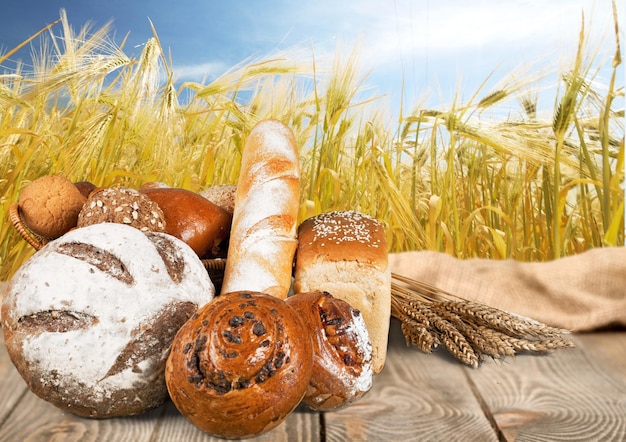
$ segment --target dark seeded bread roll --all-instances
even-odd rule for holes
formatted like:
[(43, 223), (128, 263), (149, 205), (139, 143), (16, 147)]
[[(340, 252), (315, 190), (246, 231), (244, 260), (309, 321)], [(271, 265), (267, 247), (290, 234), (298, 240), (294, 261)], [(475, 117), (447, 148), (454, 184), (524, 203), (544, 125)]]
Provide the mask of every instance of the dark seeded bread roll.
[(165, 362), (173, 339), (180, 326), (201, 306), (210, 301), (214, 294), (214, 289), (206, 271), (195, 253), (183, 242), (167, 234), (140, 231), (124, 224), (102, 223), (74, 230), (47, 244), (16, 272), (2, 304), (2, 324), (7, 350), (18, 371), (35, 394), (62, 409), (83, 416), (101, 418), (138, 414), (158, 406), (168, 398), (164, 376)]
[(122, 187), (112, 187), (110, 188), (99, 188), (91, 192), (78, 216), (77, 227), (84, 227), (99, 223), (120, 223), (134, 227), (144, 232), (165, 232), (165, 221), (163, 212), (157, 204), (145, 195), (134, 189)]
[(382, 224), (372, 217), (353, 211), (340, 211), (325, 213), (305, 220), (299, 228), (294, 281), (294, 293), (301, 293), (319, 290), (329, 292), (335, 297), (342, 299), (361, 312), (367, 326), (373, 349), (373, 369), (375, 374), (380, 372), (383, 368), (386, 356), (391, 310), (391, 275), (388, 263), (388, 253), (385, 233)]

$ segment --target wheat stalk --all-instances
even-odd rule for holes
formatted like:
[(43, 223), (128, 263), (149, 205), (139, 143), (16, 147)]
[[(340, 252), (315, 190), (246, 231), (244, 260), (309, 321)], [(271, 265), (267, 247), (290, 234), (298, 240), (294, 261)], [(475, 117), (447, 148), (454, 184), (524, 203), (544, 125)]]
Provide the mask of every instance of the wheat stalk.
[(401, 321), (401, 328), (407, 343), (428, 354), (441, 343), (456, 359), (476, 369), (486, 356), (496, 359), (514, 355), (521, 351), (540, 354), (554, 350), (574, 347), (573, 342), (563, 336), (567, 331), (552, 327), (529, 318), (509, 313), (478, 302), (467, 300), (424, 283), (396, 274), (392, 274), (392, 315)]
[[(624, 94), (618, 32), (612, 64), (613, 74), (606, 89), (597, 82), (595, 65), (601, 60), (587, 47), (565, 71), (551, 63), (530, 65), (504, 75), (487, 91), (495, 72), (475, 91), (459, 91), (452, 103), (429, 104), (418, 102), (401, 105), (398, 121), (391, 123), (385, 92), (368, 89), (367, 76), (360, 73), (357, 48), (347, 56), (323, 57), (304, 44), (264, 58), (247, 60), (209, 82), (176, 82), (176, 72), (167, 62), (155, 30), (138, 59), (126, 54), (125, 41), (117, 46), (109, 36), (111, 24), (92, 31), (89, 26), (74, 32), (64, 11), (59, 19), (0, 58), (0, 199), (0, 280), (8, 280), (33, 252), (9, 222), (10, 205), (18, 201), (20, 190), (31, 181), (46, 174), (61, 174), (74, 181), (90, 181), (99, 186), (124, 185), (134, 187), (153, 180), (196, 191), (214, 184), (235, 184), (239, 174), (241, 150), (250, 129), (260, 118), (279, 118), (292, 127), (300, 149), (302, 185), (299, 220), (331, 210), (355, 210), (374, 216), (384, 224), (390, 252), (427, 249), (464, 257), (541, 261), (555, 256), (554, 241), (560, 241), (561, 255), (578, 253), (593, 247), (624, 245), (624, 194), (622, 189), (624, 148), (623, 108), (618, 108)], [(567, 86), (555, 99), (553, 113), (539, 106), (538, 94), (562, 79)], [(15, 52), (29, 43), (34, 47), (33, 61), (10, 69), (4, 65)]]

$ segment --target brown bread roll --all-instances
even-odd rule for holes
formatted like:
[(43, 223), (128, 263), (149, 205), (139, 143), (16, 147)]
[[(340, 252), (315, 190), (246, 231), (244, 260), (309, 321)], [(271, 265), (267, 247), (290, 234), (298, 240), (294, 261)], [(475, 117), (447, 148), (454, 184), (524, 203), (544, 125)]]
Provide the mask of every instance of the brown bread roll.
[(294, 280), (294, 293), (317, 291), (326, 291), (343, 300), (361, 312), (367, 326), (373, 349), (373, 369), (375, 375), (383, 369), (386, 355), (391, 309), (391, 274), (388, 265), (388, 252), (385, 234), (382, 224), (370, 216), (352, 211), (339, 211), (322, 214), (305, 220), (299, 228)]
[(86, 198), (88, 198), (91, 193), (92, 192), (97, 189), (96, 185), (88, 181), (79, 181), (81, 182), (76, 182), (74, 183), (77, 188), (82, 195)]
[(196, 253), (199, 257), (210, 258), (219, 254), (220, 250), (219, 246), (229, 235), (232, 217), (227, 211), (192, 191), (180, 188), (148, 188), (141, 191), (158, 205), (163, 212), (166, 226), (166, 232), (186, 242)]
[(249, 290), (267, 293), (282, 299), (286, 298), (291, 286), (293, 260), (296, 248), (297, 219), (300, 195), (299, 178), (299, 161), (294, 136), (290, 129), (277, 120), (265, 120), (257, 124), (250, 133), (242, 153), (241, 171), (236, 190), (233, 219), (226, 265), (221, 293)]
[(179, 327), (201, 306), (209, 302), (214, 294), (214, 289), (203, 265), (193, 251), (180, 240), (163, 233), (142, 232), (124, 224), (102, 223), (73, 230), (39, 250), (15, 274), (2, 304), (2, 327), (8, 353), (15, 366), (32, 391), (43, 399), (66, 411), (82, 416), (100, 418), (138, 414), (161, 405), (168, 397), (164, 375), (165, 363), (171, 343)]
[(325, 292), (317, 291), (297, 294), (289, 297), (286, 302), (298, 312), (306, 327), (313, 334), (313, 372), (303, 402), (311, 408), (320, 411), (333, 411), (346, 407), (363, 397), (372, 387), (372, 347), (365, 323), (359, 311), (351, 307), (348, 303)]
[(198, 311), (179, 331), (175, 338), (167, 361), (165, 377), (172, 400), (181, 413), (200, 429), (215, 436), (229, 438), (245, 438), (255, 436), (275, 428), (297, 407), (305, 393), (312, 371), (312, 339), (295, 311), (282, 300), (266, 294), (253, 292), (236, 292), (219, 296)]

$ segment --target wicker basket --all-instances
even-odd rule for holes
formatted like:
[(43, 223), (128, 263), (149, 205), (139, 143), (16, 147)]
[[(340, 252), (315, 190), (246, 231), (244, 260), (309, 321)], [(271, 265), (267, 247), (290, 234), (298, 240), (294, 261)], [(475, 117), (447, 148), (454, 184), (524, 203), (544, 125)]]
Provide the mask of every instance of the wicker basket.
[(11, 204), (9, 208), (9, 215), (11, 223), (22, 238), (36, 250), (40, 249), (50, 240), (34, 233), (26, 227), (23, 221), (21, 211), (18, 204)]
[(222, 258), (215, 259), (205, 259), (201, 260), (209, 275), (211, 280), (215, 287), (216, 293), (220, 292), (223, 280), (226, 263), (226, 259)]

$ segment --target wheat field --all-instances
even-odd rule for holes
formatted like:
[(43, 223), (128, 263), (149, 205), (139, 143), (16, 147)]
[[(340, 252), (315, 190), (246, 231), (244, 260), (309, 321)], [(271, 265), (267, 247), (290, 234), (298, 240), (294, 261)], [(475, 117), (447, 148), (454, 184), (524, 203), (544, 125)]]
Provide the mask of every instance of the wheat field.
[[(269, 58), (249, 60), (235, 66), (213, 81), (178, 83), (155, 31), (136, 60), (112, 42), (110, 25), (95, 30), (85, 27), (75, 31), (62, 11), (60, 19), (45, 28), (18, 47), (0, 55), (0, 66), (24, 45), (34, 46), (33, 66), (0, 69), (0, 280), (7, 280), (33, 252), (9, 222), (9, 208), (25, 185), (44, 174), (60, 174), (74, 181), (89, 181), (99, 186), (137, 186), (153, 180), (196, 191), (213, 185), (237, 183), (242, 146), (251, 127), (262, 118), (279, 118), (293, 129), (300, 149), (302, 175), (301, 220), (324, 211), (349, 209), (371, 214), (385, 224), (390, 251), (436, 250), (462, 258), (477, 257), (534, 261), (553, 259), (592, 248), (624, 244), (624, 86), (617, 17), (615, 21), (615, 52), (603, 61), (588, 44), (583, 24), (577, 49), (567, 66), (546, 71), (503, 74), (497, 86), (488, 90), (484, 87), (438, 107), (404, 104), (402, 109), (385, 109), (384, 101), (364, 88), (366, 77), (358, 68), (358, 50), (331, 60), (319, 60), (311, 48), (297, 47)], [(554, 86), (553, 110), (538, 113), (539, 83), (551, 78)], [(597, 74), (601, 67), (611, 72), (607, 84), (600, 84)]]

